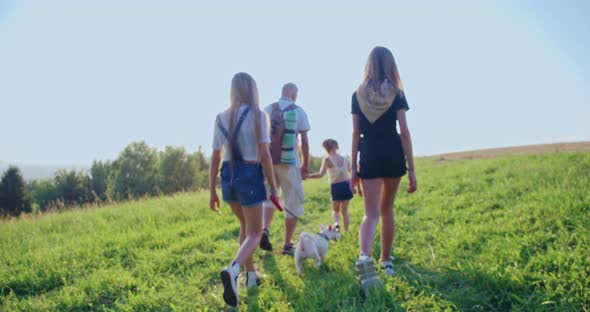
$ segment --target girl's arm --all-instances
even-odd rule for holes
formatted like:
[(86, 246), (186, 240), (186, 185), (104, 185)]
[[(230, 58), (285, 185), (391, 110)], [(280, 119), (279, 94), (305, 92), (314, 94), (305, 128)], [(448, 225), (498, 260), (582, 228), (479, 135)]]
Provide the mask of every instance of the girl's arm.
[(276, 191), (276, 185), (272, 162), (272, 160), (269, 149), (269, 143), (259, 143), (259, 153), (261, 156), (261, 164), (263, 168), (263, 172), (271, 188), (271, 193)]
[(354, 194), (358, 188), (359, 194), (363, 194), (362, 193), (357, 173), (357, 160), (359, 148), (359, 142), (360, 134), (358, 118), (358, 114), (352, 114), (353, 125), (352, 142), (351, 165), (351, 182), (350, 184)]
[(214, 211), (219, 211), (219, 207), (220, 205), (218, 196), (216, 191), (217, 177), (219, 171), (219, 167), (221, 160), (221, 150), (214, 150), (211, 156), (209, 175), (210, 200), (210, 209)]
[(319, 172), (311, 174), (308, 175), (308, 178), (320, 178), (324, 177), (327, 171), (328, 163), (327, 165), (328, 158), (323, 158), (321, 166)]
[(402, 109), (397, 111), (397, 117), (400, 127), (400, 134), (404, 151), (406, 156), (408, 168), (408, 172), (409, 184), (408, 192), (411, 193), (415, 192), (417, 189), (417, 181), (415, 173), (413, 154), (411, 136), (408, 128), (406, 116), (406, 110)]

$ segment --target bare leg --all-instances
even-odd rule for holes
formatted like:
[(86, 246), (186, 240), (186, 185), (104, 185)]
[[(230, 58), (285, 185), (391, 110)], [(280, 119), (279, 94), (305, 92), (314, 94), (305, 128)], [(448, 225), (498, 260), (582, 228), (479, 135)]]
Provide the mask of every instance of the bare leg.
[(332, 201), (332, 214), (335, 225), (340, 223), (340, 215), (339, 217), (340, 211), (340, 201)]
[(296, 227), (297, 221), (297, 219), (293, 218), (286, 218), (285, 221), (285, 229), (286, 227), (285, 236), (285, 244), (291, 244), (292, 242), (292, 238)]
[[(246, 225), (244, 216), (242, 212), (242, 208), (239, 203), (235, 202), (237, 203), (230, 203), (230, 206), (233, 212), (238, 218), (240, 222), (239, 242), (241, 246), (244, 241), (246, 237)], [(244, 263), (245, 268), (246, 266), (246, 271), (252, 271), (254, 270), (254, 266), (253, 262), (252, 257), (248, 257)]]
[(394, 208), (394, 202), (401, 178), (384, 178), (381, 187), (381, 192), (380, 209), (382, 221), (381, 234), (381, 261), (388, 261), (391, 254), (392, 245), (395, 231)]
[(364, 209), (365, 213), (360, 228), (360, 253), (363, 254), (370, 255), (372, 248), (377, 223), (378, 223), (380, 214), (379, 203), (381, 188), (381, 179), (362, 179), (361, 181), (364, 193)]
[(349, 226), (349, 217), (348, 210), (349, 200), (345, 200), (347, 201), (341, 201), (340, 204), (340, 211), (342, 215), (344, 227), (344, 231), (347, 232), (348, 232)]
[[(248, 261), (252, 261), (252, 255), (254, 251), (258, 246), (262, 232), (262, 204), (254, 207), (242, 208), (242, 213), (244, 217), (246, 227), (245, 228), (245, 237), (235, 258), (236, 263), (240, 265), (246, 264)], [(251, 263), (251, 268), (247, 268), (248, 271), (254, 271), (253, 263)]]
[(275, 212), (275, 211), (274, 207), (265, 207), (263, 208), (264, 220), (264, 227), (265, 229), (269, 229), (273, 219)]

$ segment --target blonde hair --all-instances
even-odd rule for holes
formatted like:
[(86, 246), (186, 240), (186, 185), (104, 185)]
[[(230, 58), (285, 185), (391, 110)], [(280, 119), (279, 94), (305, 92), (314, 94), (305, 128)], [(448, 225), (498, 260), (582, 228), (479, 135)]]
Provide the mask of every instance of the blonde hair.
[(254, 119), (256, 138), (256, 142), (259, 142), (262, 136), (260, 122), (259, 96), (256, 81), (247, 73), (240, 72), (234, 75), (232, 79), (230, 93), (230, 113), (228, 135), (228, 146), (230, 158), (232, 160), (232, 147), (235, 125), (236, 127), (238, 109), (243, 104), (250, 106), (250, 110), (254, 115)]
[(338, 143), (336, 140), (332, 139), (327, 139), (323, 141), (322, 145), (327, 152), (329, 153), (333, 150), (337, 150), (339, 147), (338, 148)]
[(384, 47), (378, 46), (373, 48), (369, 55), (365, 68), (365, 75), (363, 83), (371, 87), (377, 91), (380, 87), (381, 83), (385, 80), (389, 80), (396, 89), (396, 93), (403, 94), (403, 87), (394, 57), (391, 51)]

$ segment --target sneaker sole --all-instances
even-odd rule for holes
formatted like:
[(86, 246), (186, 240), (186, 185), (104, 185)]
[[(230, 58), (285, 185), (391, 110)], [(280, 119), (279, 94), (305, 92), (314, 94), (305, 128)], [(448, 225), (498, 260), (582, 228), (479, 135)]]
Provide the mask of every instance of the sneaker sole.
[(232, 281), (231, 274), (226, 270), (224, 270), (220, 272), (220, 277), (222, 281), (223, 287), (224, 287), (223, 298), (226, 303), (227, 304), (235, 308), (238, 304), (238, 296), (235, 290), (234, 286), (237, 286), (235, 285), (235, 281), (236, 280)]
[(272, 252), (273, 250), (272, 246), (268, 247), (270, 246), (264, 246), (260, 245), (260, 247), (262, 250)]

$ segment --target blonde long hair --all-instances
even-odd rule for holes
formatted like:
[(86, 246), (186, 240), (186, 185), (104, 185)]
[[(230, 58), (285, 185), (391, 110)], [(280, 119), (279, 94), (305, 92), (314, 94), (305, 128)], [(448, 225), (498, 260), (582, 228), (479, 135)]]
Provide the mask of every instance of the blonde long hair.
[(394, 86), (396, 93), (403, 94), (403, 87), (394, 57), (391, 51), (384, 47), (378, 46), (373, 48), (369, 55), (365, 68), (365, 75), (363, 83), (369, 87), (373, 88), (375, 90), (379, 90), (381, 84), (384, 80), (388, 80)]
[(232, 158), (232, 145), (234, 138), (234, 130), (237, 120), (237, 114), (240, 106), (243, 104), (250, 106), (251, 113), (254, 114), (254, 119), (256, 138), (256, 142), (259, 142), (262, 136), (260, 122), (259, 96), (256, 81), (247, 73), (240, 72), (234, 75), (232, 79), (230, 93), (230, 113), (228, 135), (228, 150), (231, 160)]

